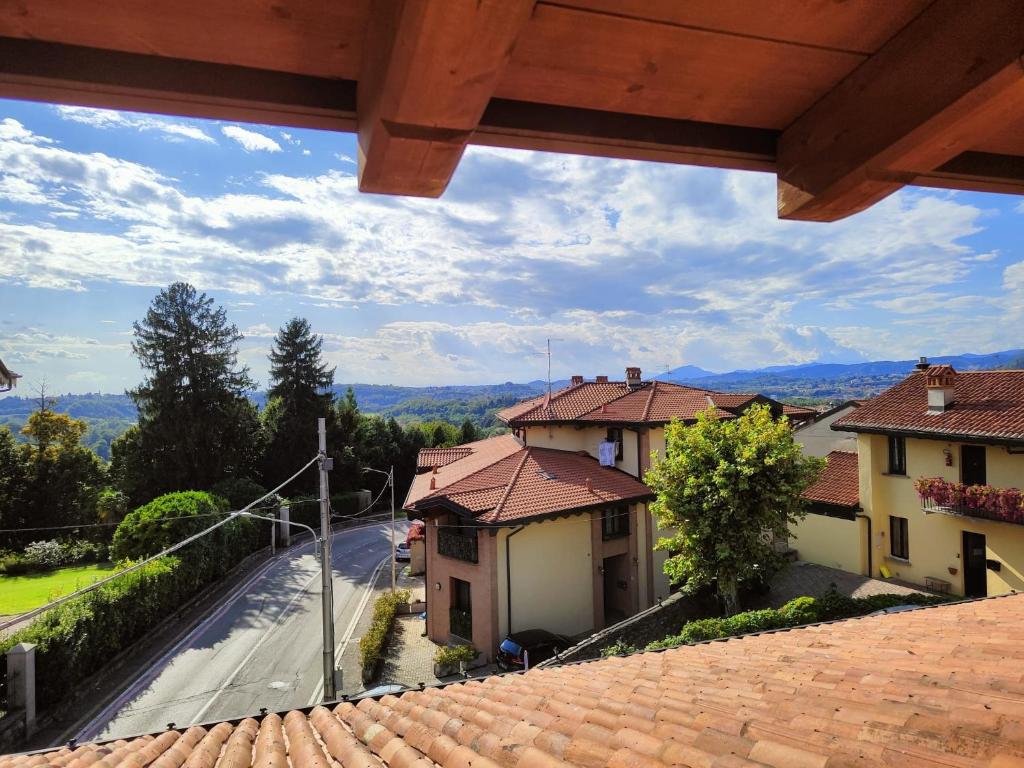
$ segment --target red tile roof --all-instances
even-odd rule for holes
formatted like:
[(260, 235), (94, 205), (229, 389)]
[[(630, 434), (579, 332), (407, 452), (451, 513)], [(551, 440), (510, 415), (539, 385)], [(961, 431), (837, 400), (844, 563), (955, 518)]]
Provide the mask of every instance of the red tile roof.
[(422, 512), (435, 508), (447, 508), (466, 513), (482, 523), (495, 524), (608, 505), (654, 498), (650, 489), (631, 476), (617, 469), (600, 466), (596, 460), (584, 454), (546, 448), (526, 447), (461, 479), (426, 494), (406, 507)]
[[(588, 382), (567, 387), (552, 393), (550, 399), (545, 395), (530, 399), (498, 412), (498, 417), (513, 426), (535, 423), (578, 421), (597, 423), (634, 423), (663, 424), (675, 418), (685, 421), (693, 421), (698, 413), (714, 406), (718, 418), (732, 418), (753, 401), (760, 400), (771, 403), (772, 399), (753, 393), (726, 393), (660, 381), (647, 381), (638, 388), (629, 388), (625, 382)], [(784, 405), (795, 415), (806, 413), (814, 416), (814, 411)]]
[[(468, 454), (439, 466), (438, 471), (417, 474), (414, 478), (407, 495), (404, 506), (408, 508), (413, 503), (437, 489), (443, 488), (503, 458), (521, 450), (523, 444), (511, 434), (507, 434), (465, 444), (458, 447), (464, 452), (468, 450)], [(418, 459), (418, 466), (434, 466), (429, 464), (419, 464), (422, 459)], [(424, 449), (421, 453), (433, 451), (438, 449)], [(436, 488), (429, 488), (432, 482)]]
[(455, 768), (658, 767), (667, 765), (713, 767), (838, 768), (897, 766), (932, 768), (1011, 768), (1024, 762), (1024, 647), (1019, 638), (1024, 621), (1024, 596), (1014, 595), (844, 621), (560, 667), (548, 668), (312, 709), (212, 725), (105, 743), (60, 748), (40, 755), (0, 758), (0, 768), (30, 768), (37, 765), (220, 768)]
[(464, 445), (459, 447), (421, 449), (417, 458), (417, 469), (448, 466), (447, 465), (472, 455), (473, 449)]
[(812, 408), (808, 408), (794, 405), (783, 404), (783, 414), (792, 420), (799, 421), (818, 417), (818, 411)]
[(803, 492), (802, 497), (808, 501), (839, 506), (854, 507), (859, 506), (859, 484), (858, 457), (855, 452), (833, 451), (826, 456), (827, 464), (818, 480)]
[(848, 431), (873, 431), (956, 437), (989, 438), (1016, 442), (1024, 440), (1024, 370), (960, 371), (954, 375), (954, 395), (952, 407), (941, 413), (928, 412), (925, 376), (918, 372), (913, 373), (900, 383), (862, 404), (859, 408), (835, 422), (831, 428)]

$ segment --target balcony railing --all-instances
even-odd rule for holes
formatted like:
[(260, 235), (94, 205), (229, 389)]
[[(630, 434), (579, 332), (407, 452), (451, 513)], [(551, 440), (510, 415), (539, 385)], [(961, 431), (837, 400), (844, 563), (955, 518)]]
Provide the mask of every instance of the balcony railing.
[(922, 478), (915, 481), (915, 487), (921, 499), (923, 510), (928, 513), (936, 513), (970, 517), (1008, 523), (1024, 525), (1024, 492), (1015, 488), (998, 488), (988, 485), (969, 485), (946, 481), (940, 478)]
[(451, 634), (468, 641), (472, 641), (472, 615), (470, 611), (463, 610), (458, 608), (452, 607), (450, 610), (450, 625), (449, 630)]
[(438, 538), (438, 553), (444, 556), (476, 564), (478, 561), (478, 542), (475, 530), (472, 536), (461, 535), (445, 528), (440, 528)]

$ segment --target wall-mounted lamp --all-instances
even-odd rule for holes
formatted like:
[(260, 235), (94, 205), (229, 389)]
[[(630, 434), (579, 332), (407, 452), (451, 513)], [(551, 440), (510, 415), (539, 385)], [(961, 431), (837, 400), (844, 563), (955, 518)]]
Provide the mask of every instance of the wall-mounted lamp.
[(603, 575), (605, 572), (605, 568), (602, 566), (598, 566), (598, 573)]
[(440, 582), (436, 582), (435, 585), (435, 589), (438, 591), (440, 591), (442, 587)]
[(943, 451), (946, 466), (949, 467), (953, 466), (953, 456), (952, 452), (949, 448), (945, 448)]

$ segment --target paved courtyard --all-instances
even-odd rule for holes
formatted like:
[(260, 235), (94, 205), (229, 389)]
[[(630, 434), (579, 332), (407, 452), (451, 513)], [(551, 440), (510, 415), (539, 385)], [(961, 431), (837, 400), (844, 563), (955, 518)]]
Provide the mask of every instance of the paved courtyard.
[(931, 594), (926, 590), (891, 579), (887, 580), (872, 578), (802, 561), (793, 563), (777, 576), (769, 593), (758, 600), (752, 600), (752, 607), (779, 607), (796, 597), (805, 596), (817, 597), (826, 592), (833, 583), (840, 594), (858, 598), (881, 594)]

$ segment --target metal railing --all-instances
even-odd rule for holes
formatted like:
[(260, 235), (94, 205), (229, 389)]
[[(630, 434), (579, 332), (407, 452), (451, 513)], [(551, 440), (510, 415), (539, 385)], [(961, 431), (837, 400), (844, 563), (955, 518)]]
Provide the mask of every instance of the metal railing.
[(975, 518), (1021, 525), (1024, 525), (1024, 509), (1019, 508), (1013, 509), (993, 509), (982, 506), (974, 506), (964, 502), (940, 504), (928, 497), (921, 500), (923, 512)]
[(478, 560), (478, 541), (475, 529), (470, 536), (464, 536), (441, 527), (438, 532), (438, 553), (444, 556), (476, 564)]
[(449, 630), (451, 634), (468, 641), (472, 641), (472, 615), (470, 611), (463, 610), (458, 608), (452, 607), (449, 612), (450, 623)]

